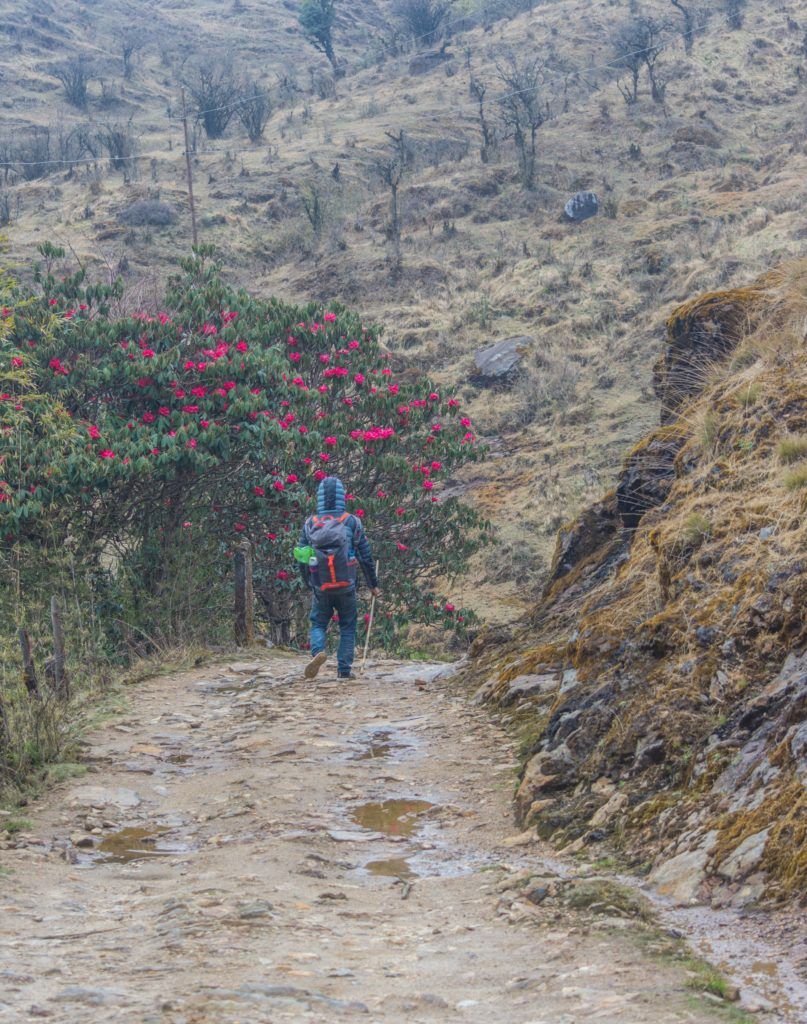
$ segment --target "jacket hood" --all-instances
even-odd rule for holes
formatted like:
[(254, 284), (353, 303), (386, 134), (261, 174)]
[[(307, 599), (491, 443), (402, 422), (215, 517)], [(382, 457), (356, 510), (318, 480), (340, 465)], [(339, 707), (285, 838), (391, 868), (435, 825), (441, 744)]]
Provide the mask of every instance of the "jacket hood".
[(332, 513), (343, 513), (346, 507), (345, 492), (344, 486), (338, 477), (327, 477), (320, 482), (317, 493), (317, 514)]

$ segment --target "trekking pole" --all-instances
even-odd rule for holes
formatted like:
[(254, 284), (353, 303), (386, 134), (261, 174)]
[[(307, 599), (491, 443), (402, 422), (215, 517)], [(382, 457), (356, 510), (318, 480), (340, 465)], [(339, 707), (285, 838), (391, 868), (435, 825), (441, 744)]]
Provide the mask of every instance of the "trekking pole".
[[(368, 653), (370, 637), (373, 624), (376, 599), (375, 595), (373, 595), (372, 600), (363, 654), (361, 669), (362, 675), (364, 672)], [(376, 576), (378, 576), (379, 562), (376, 562)]]

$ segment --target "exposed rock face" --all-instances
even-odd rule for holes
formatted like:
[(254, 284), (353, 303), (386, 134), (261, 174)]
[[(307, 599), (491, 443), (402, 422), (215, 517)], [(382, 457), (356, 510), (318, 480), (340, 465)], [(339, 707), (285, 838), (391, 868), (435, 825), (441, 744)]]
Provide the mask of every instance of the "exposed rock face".
[(622, 524), (628, 529), (635, 529), (645, 514), (660, 505), (666, 500), (676, 475), (675, 460), (684, 443), (685, 435), (673, 428), (662, 428), (635, 448), (626, 461), (620, 475), (616, 491), (617, 507)]
[(764, 301), (765, 291), (761, 285), (747, 288), (709, 293), (682, 306), (668, 320), (667, 344), (654, 369), (654, 389), (661, 402), (661, 422), (666, 423), (673, 421), (684, 403), (704, 387), (708, 371), (724, 358), (753, 327), (757, 313)]
[(472, 382), (482, 386), (497, 387), (510, 386), (515, 380), (525, 351), (532, 342), (531, 338), (524, 336), (514, 336), (503, 339), (484, 349), (477, 351), (475, 358), (475, 369), (471, 378)]
[[(670, 339), (657, 371), (657, 388), (668, 409), (688, 403), (680, 418), (657, 429), (629, 454), (615, 490), (561, 531), (549, 583), (530, 617), (529, 628), (471, 658), (470, 670), (493, 682), (479, 698), (523, 707), (535, 715), (535, 735), (527, 751), (515, 805), (521, 820), (560, 847), (580, 848), (619, 831), (622, 847), (639, 862), (655, 861), (654, 878), (676, 900), (708, 899), (742, 905), (763, 895), (791, 895), (807, 887), (807, 540), (804, 486), (788, 484), (780, 440), (807, 433), (807, 365), (790, 340), (802, 337), (804, 264), (792, 276), (770, 275), (753, 288), (713, 294), (681, 308), (670, 320)], [(760, 332), (748, 345), (751, 360), (721, 376), (712, 368), (750, 329)], [(560, 679), (559, 688), (547, 694), (519, 691), (520, 681), (546, 672)], [(698, 397), (690, 369), (712, 363), (708, 388)], [(703, 422), (716, 423), (714, 438), (704, 443)]]
[(612, 493), (588, 508), (575, 520), (560, 529), (549, 573), (548, 586), (567, 575), (576, 567), (599, 551), (603, 545), (614, 540), (619, 531), (620, 519), (616, 493)]
[(591, 191), (582, 191), (577, 193), (569, 199), (564, 208), (565, 216), (571, 221), (579, 223), (597, 215), (599, 211), (599, 200), (597, 194)]

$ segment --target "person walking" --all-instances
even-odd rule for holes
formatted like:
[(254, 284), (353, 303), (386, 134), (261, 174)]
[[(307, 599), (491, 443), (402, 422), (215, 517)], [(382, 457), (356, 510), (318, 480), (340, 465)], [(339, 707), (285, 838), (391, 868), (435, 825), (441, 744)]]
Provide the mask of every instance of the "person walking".
[(352, 679), (357, 623), (357, 578), (359, 565), (374, 598), (380, 595), (379, 584), (371, 548), (360, 519), (346, 511), (346, 497), (344, 485), (338, 477), (327, 477), (320, 482), (317, 494), (317, 512), (305, 521), (295, 553), (305, 582), (313, 591), (310, 640), (312, 658), (304, 670), (306, 679), (314, 679), (327, 659), (326, 644), (328, 627), (335, 613), (338, 617), (340, 636), (337, 655), (339, 679)]

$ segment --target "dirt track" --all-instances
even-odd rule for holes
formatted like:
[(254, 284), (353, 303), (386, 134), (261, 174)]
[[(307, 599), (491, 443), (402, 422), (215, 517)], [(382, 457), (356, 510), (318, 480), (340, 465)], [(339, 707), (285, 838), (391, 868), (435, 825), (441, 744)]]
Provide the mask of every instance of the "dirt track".
[(1, 858), (10, 873), (0, 884), (0, 1020), (199, 1022), (464, 1021), (485, 1024), (573, 1024), (591, 1021), (638, 1024), (726, 1019), (721, 1009), (691, 990), (684, 966), (669, 957), (671, 944), (627, 909), (607, 902), (575, 910), (555, 895), (563, 884), (537, 847), (515, 833), (510, 811), (514, 755), (507, 738), (430, 667), (377, 662), (364, 678), (343, 686), (325, 671), (316, 684), (300, 681), (301, 660), (278, 655), (154, 679), (130, 691), (131, 713), (88, 738), (89, 774), (62, 785), (27, 811), (35, 827)]

